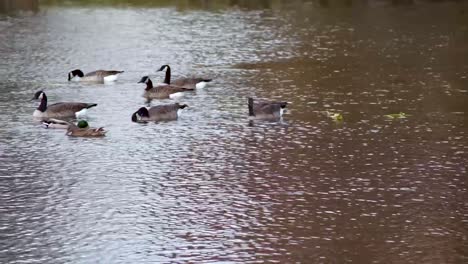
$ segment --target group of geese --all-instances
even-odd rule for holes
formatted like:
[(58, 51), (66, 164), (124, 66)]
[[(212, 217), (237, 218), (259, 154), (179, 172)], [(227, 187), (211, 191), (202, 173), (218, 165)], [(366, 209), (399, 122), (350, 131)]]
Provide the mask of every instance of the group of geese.
[[(79, 120), (76, 124), (65, 120), (74, 119), (80, 119), (86, 115), (87, 109), (97, 106), (95, 103), (71, 102), (60, 102), (48, 105), (47, 96), (43, 91), (37, 91), (32, 100), (40, 100), (40, 104), (33, 113), (33, 117), (42, 121), (46, 128), (57, 128), (66, 129), (69, 136), (88, 137), (104, 137), (107, 131), (102, 128), (90, 128), (86, 120)], [(165, 78), (163, 83), (160, 83), (155, 86), (148, 76), (143, 76), (138, 83), (143, 83), (147, 85), (142, 96), (148, 99), (171, 99), (178, 98), (186, 92), (194, 91), (196, 89), (204, 88), (211, 79), (199, 78), (180, 78), (175, 80), (171, 80), (171, 69), (169, 65), (162, 65), (157, 72), (165, 70)], [(174, 104), (165, 104), (148, 107), (142, 107), (132, 114), (131, 121), (141, 123), (177, 120), (179, 110), (186, 108), (187, 104), (172, 103)], [(248, 107), (250, 118), (276, 120), (280, 119), (288, 102), (262, 101), (256, 101), (252, 98), (248, 98)], [(91, 83), (108, 83), (115, 82), (123, 71), (109, 70), (98, 70), (84, 74), (81, 70), (77, 69), (68, 73), (68, 81), (77, 81)]]

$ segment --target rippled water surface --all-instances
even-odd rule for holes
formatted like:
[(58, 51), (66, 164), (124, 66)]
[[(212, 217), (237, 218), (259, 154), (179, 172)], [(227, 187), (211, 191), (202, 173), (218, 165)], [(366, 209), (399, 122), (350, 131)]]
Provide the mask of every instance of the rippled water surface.
[[(173, 4), (150, 4), (144, 1), (103, 1), (98, 6), (85, 1), (77, 2), (43, 1), (28, 8), (26, 3), (16, 11), (4, 0), (0, 19), (0, 263), (259, 263), (468, 263), (467, 99), (468, 91), (468, 7), (465, 2), (431, 3), (420, 2), (413, 5), (388, 5), (385, 1), (353, 2), (341, 6), (338, 1), (230, 1), (179, 1)], [(156, 82), (162, 82), (163, 74), (156, 72), (160, 65), (169, 63), (175, 76), (202, 76), (215, 79), (210, 86), (177, 100), (189, 105), (178, 121), (144, 125), (132, 123), (130, 117), (140, 106), (172, 102), (164, 99), (146, 103), (142, 95), (144, 87), (136, 81), (148, 74)], [(50, 102), (67, 101), (95, 102), (99, 105), (90, 111), (88, 121), (92, 126), (104, 126), (109, 132), (106, 138), (70, 138), (61, 130), (46, 130), (31, 118), (37, 103), (30, 100), (36, 90), (46, 91)], [(246, 117), (248, 96), (289, 101), (288, 111), (281, 122), (251, 121)], [(86, 72), (98, 69), (126, 70), (114, 85), (89, 85), (67, 82), (67, 72), (77, 67)], [(405, 112), (408, 118), (391, 120), (383, 115)], [(326, 115), (326, 111), (343, 115), (344, 121), (336, 122)]]

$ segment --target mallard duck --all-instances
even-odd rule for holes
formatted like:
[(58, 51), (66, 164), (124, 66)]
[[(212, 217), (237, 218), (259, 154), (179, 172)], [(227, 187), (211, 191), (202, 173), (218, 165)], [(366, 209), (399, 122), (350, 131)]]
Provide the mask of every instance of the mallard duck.
[(98, 105), (94, 103), (69, 102), (63, 102), (55, 103), (47, 106), (47, 96), (43, 91), (39, 91), (34, 94), (33, 100), (40, 99), (41, 102), (37, 109), (33, 113), (34, 117), (43, 119), (54, 118), (78, 117), (86, 114), (87, 109), (88, 109)]
[(135, 122), (160, 121), (165, 121), (176, 120), (179, 114), (179, 110), (188, 107), (186, 104), (175, 103), (175, 104), (160, 105), (151, 107), (150, 108), (142, 107), (132, 115), (132, 121)]
[(68, 129), (68, 128), (70, 124), (69, 122), (62, 120), (50, 118), (51, 119), (43, 120), (42, 123), (45, 128), (63, 129)]
[(212, 81), (212, 79), (198, 78), (180, 78), (171, 81), (171, 69), (169, 65), (162, 65), (158, 71), (162, 71), (166, 68), (164, 83), (169, 84), (170, 84), (181, 87), (190, 88), (204, 88), (207, 84), (207, 83)]
[(151, 80), (148, 76), (145, 76), (141, 78), (141, 80), (137, 83), (146, 83), (146, 86), (145, 91), (143, 95), (145, 98), (152, 99), (157, 99), (176, 98), (182, 96), (184, 92), (191, 91), (195, 90), (191, 88), (185, 88), (166, 84), (160, 85), (153, 87), (153, 84)]
[(95, 128), (89, 127), (88, 123), (84, 120), (80, 120), (77, 125), (70, 123), (66, 133), (66, 135), (76, 137), (101, 137), (105, 136), (106, 132), (103, 127)]
[(120, 74), (124, 72), (125, 71), (107, 70), (99, 70), (87, 73), (88, 74), (83, 74), (82, 70), (77, 69), (68, 73), (68, 81), (72, 81), (95, 82), (100, 83), (109, 82), (113, 82), (117, 80)]
[(249, 116), (259, 119), (277, 119), (281, 118), (287, 105), (287, 102), (262, 101), (258, 102), (254, 102), (254, 98), (248, 98), (248, 102)]

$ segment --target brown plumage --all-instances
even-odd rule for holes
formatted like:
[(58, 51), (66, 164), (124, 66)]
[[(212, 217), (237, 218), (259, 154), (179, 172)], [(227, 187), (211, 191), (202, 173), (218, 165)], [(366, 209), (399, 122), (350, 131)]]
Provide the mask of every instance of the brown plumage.
[(179, 78), (175, 80), (171, 80), (171, 69), (169, 65), (162, 65), (160, 69), (157, 71), (164, 71), (162, 70), (166, 69), (164, 83), (187, 88), (201, 88), (205, 87), (208, 82), (212, 81), (211, 79), (201, 78)]
[(70, 123), (66, 133), (66, 135), (76, 137), (101, 137), (105, 136), (106, 132), (103, 127), (96, 128), (88, 127), (84, 128), (80, 128), (74, 124)]
[(284, 109), (287, 105), (287, 102), (275, 101), (262, 101), (254, 102), (254, 98), (248, 98), (249, 117), (250, 116), (251, 116), (258, 119), (278, 119), (282, 116)]
[(92, 82), (103, 83), (106, 81), (111, 82), (117, 80), (119, 74), (123, 73), (125, 71), (107, 70), (98, 70), (90, 72), (86, 74), (83, 74), (82, 70), (77, 69), (70, 72), (69, 73), (68, 75), (68, 79), (70, 82), (73, 78), (78, 77), (76, 78), (80, 80), (78, 81), (88, 82)]
[(145, 91), (143, 95), (145, 98), (152, 99), (165, 99), (173, 97), (177, 93), (185, 92), (189, 91), (193, 91), (194, 89), (189, 88), (185, 88), (171, 85), (159, 85), (155, 87), (154, 87), (152, 82), (148, 76), (144, 76), (139, 82), (140, 83), (146, 83), (147, 87), (146, 85)]
[(154, 106), (147, 109), (146, 107), (142, 107), (132, 115), (132, 121), (135, 122), (160, 121), (165, 121), (176, 120), (178, 117), (178, 113), (179, 109), (184, 109), (188, 105), (184, 104), (174, 103), (176, 104), (170, 104)]
[(34, 111), (33, 116), (39, 118), (43, 119), (48, 118), (59, 118), (76, 117), (77, 113), (81, 111), (98, 105), (93, 103), (69, 102), (63, 102), (55, 103), (47, 106), (47, 98), (46, 94), (42, 91), (37, 91), (33, 99), (41, 99), (41, 102), (37, 109)]

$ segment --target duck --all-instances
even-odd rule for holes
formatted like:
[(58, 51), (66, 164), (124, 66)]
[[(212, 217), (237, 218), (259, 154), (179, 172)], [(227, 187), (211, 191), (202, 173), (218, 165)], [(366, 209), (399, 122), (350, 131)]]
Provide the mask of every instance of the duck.
[(104, 137), (107, 132), (108, 131), (105, 131), (103, 127), (95, 128), (89, 127), (88, 122), (84, 120), (80, 120), (77, 125), (71, 123), (70, 122), (67, 130), (66, 135), (74, 137)]
[(43, 127), (49, 129), (49, 128), (58, 129), (68, 129), (70, 123), (66, 121), (52, 118), (44, 120), (42, 122)]
[(74, 70), (69, 72), (68, 75), (68, 81), (78, 81), (87, 82), (104, 83), (108, 83), (116, 81), (121, 73), (125, 72), (123, 71), (111, 70), (98, 70), (84, 74), (80, 69), (76, 69)]
[(175, 104), (170, 104), (154, 106), (149, 108), (143, 107), (139, 109), (132, 115), (131, 119), (133, 122), (162, 121), (166, 121), (177, 120), (179, 114), (179, 110), (180, 110), (185, 108), (189, 106), (185, 104), (173, 103)]
[(287, 102), (275, 101), (264, 101), (254, 102), (254, 98), (248, 98), (248, 102), (249, 116), (253, 118), (260, 119), (280, 119), (282, 116), (287, 105)]
[(158, 71), (162, 71), (166, 68), (164, 83), (166, 84), (170, 84), (181, 87), (190, 88), (195, 88), (199, 89), (204, 88), (207, 84), (207, 83), (212, 81), (212, 79), (198, 78), (179, 78), (175, 80), (171, 81), (171, 69), (169, 65), (162, 65)]
[(37, 109), (33, 113), (33, 117), (42, 119), (55, 118), (77, 118), (81, 116), (86, 115), (87, 109), (97, 106), (97, 104), (93, 103), (71, 102), (61, 102), (47, 105), (47, 98), (46, 94), (42, 91), (37, 91), (34, 96), (33, 100), (39, 99), (41, 100), (40, 104)]
[(167, 84), (165, 84), (159, 85), (154, 87), (152, 82), (150, 78), (147, 76), (143, 76), (139, 82), (137, 83), (145, 83), (146, 85), (145, 91), (143, 95), (145, 98), (152, 99), (165, 99), (169, 98), (173, 99), (182, 96), (184, 92), (191, 91), (195, 90), (192, 88), (187, 88), (175, 86)]

